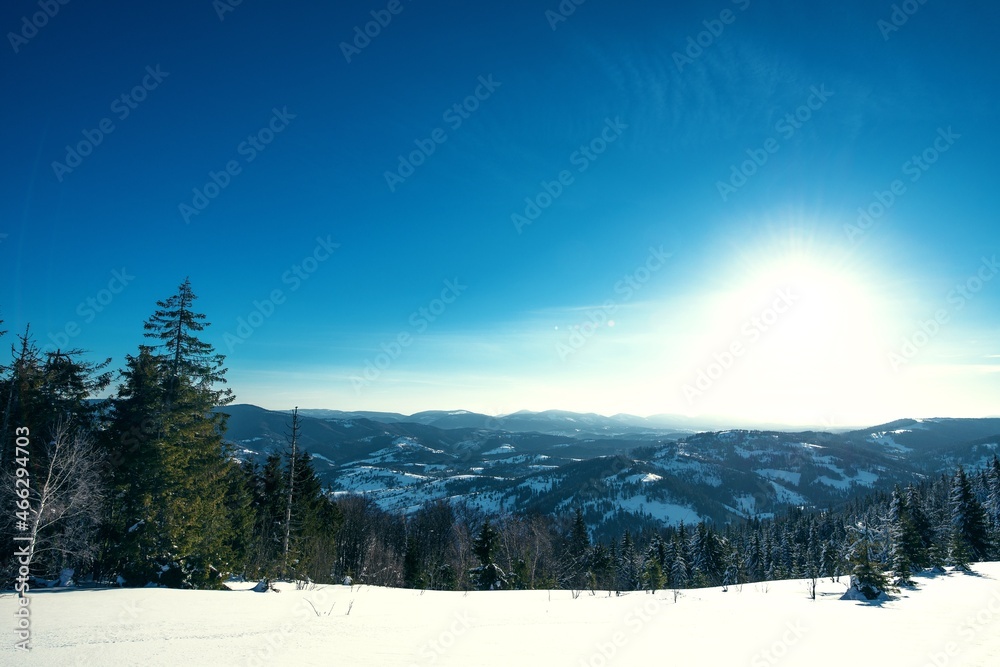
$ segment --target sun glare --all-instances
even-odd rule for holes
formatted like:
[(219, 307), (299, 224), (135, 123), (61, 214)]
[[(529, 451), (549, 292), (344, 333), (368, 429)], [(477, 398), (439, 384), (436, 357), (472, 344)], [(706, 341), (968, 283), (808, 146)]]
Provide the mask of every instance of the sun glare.
[(698, 372), (703, 390), (689, 404), (700, 403), (700, 412), (813, 424), (834, 423), (839, 419), (831, 406), (853, 404), (854, 413), (874, 404), (886, 388), (884, 321), (886, 311), (862, 273), (843, 267), (818, 252), (786, 254), (760, 261), (733, 278), (731, 288), (717, 301), (711, 329), (733, 332), (729, 339), (711, 341)]

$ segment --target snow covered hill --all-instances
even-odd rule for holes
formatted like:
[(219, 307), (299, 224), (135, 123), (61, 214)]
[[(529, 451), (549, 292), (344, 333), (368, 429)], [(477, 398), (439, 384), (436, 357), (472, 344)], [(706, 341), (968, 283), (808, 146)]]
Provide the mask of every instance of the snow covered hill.
[[(961, 464), (972, 467), (986, 463), (999, 448), (1000, 419), (903, 420), (849, 433), (730, 430), (683, 434), (655, 429), (623, 414), (612, 418), (565, 412), (517, 413), (496, 419), (464, 411), (434, 411), (410, 415), (313, 411), (302, 419), (301, 446), (313, 455), (316, 472), (337, 494), (360, 493), (372, 498), (382, 509), (407, 513), (435, 500), (460, 501), (487, 511), (556, 512), (579, 506), (599, 537), (601, 524), (613, 533), (653, 522), (672, 524), (709, 519), (722, 523), (739, 517), (768, 517), (794, 506), (827, 508), (859, 495), (920, 481)], [(239, 404), (229, 407), (229, 436), (243, 456), (258, 458), (285, 447), (290, 415)]]
[[(822, 581), (816, 601), (808, 599), (805, 581), (786, 581), (684, 591), (636, 592), (620, 596), (562, 591), (441, 592), (334, 585), (305, 591), (283, 584), (281, 593), (255, 593), (246, 589), (220, 592), (155, 589), (41, 591), (31, 596), (33, 651), (15, 652), (10, 632), (0, 648), (0, 664), (69, 666), (76, 665), (214, 665), (348, 665), (356, 667), (496, 665), (599, 667), (606, 665), (665, 664), (680, 666), (909, 665), (916, 667), (991, 666), (1000, 664), (1000, 562), (975, 565), (973, 575), (957, 573), (917, 576), (916, 585), (879, 604), (839, 600), (845, 584)], [(10, 620), (18, 602), (11, 594), (0, 596), (0, 615)]]

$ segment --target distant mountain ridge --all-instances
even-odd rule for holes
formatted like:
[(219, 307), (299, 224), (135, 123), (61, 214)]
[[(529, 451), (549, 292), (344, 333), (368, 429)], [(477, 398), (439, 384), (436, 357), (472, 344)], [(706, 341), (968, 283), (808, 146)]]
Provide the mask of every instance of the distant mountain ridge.
[(562, 410), (529, 411), (523, 410), (507, 414), (493, 416), (466, 410), (429, 410), (408, 415), (392, 412), (358, 411), (346, 411), (326, 409), (300, 409), (299, 414), (321, 419), (347, 419), (364, 418), (385, 423), (408, 422), (432, 425), (442, 428), (500, 428), (514, 431), (537, 430), (542, 432), (571, 434), (586, 431), (601, 433), (644, 431), (694, 432), (732, 428), (764, 429), (786, 431), (808, 429), (764, 422), (742, 422), (713, 417), (694, 418), (681, 415), (661, 414), (644, 417), (623, 413), (607, 416), (594, 413), (580, 413)]
[[(426, 411), (407, 416), (394, 413), (301, 410), (300, 446), (312, 454), (317, 472), (335, 493), (363, 493), (388, 510), (410, 512), (431, 501), (446, 499), (493, 511), (563, 512), (581, 506), (592, 521), (616, 530), (659, 522), (672, 524), (709, 519), (719, 522), (773, 514), (794, 506), (828, 507), (855, 496), (919, 481), (961, 465), (976, 467), (986, 464), (1000, 449), (1000, 419), (905, 419), (843, 433), (819, 431), (796, 432), (738, 429), (702, 432), (650, 425), (642, 418), (573, 413), (564, 411), (522, 412), (496, 417), (465, 411)], [(232, 405), (221, 410), (230, 415), (227, 436), (242, 457), (259, 460), (286, 447), (291, 418), (288, 412), (267, 410), (251, 405)]]

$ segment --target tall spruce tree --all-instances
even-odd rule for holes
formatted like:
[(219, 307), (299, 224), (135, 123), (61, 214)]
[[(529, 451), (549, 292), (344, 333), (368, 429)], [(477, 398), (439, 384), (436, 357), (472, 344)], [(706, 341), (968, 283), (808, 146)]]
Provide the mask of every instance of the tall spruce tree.
[(912, 583), (911, 576), (915, 566), (915, 561), (919, 560), (918, 551), (921, 547), (920, 538), (912, 521), (907, 498), (897, 485), (893, 491), (890, 502), (889, 515), (891, 544), (890, 553), (890, 563), (894, 578), (894, 585), (907, 585)]
[[(232, 522), (227, 513), (227, 495), (233, 462), (223, 439), (226, 416), (215, 409), (233, 401), (231, 390), (216, 386), (225, 382), (224, 357), (196, 336), (206, 328), (205, 316), (192, 310), (195, 296), (187, 279), (173, 296), (157, 303), (158, 308), (143, 327), (155, 344), (141, 348), (138, 356), (130, 358), (116, 405), (111, 446), (118, 449), (123, 471), (136, 469), (139, 461), (146, 465), (140, 476), (126, 478), (119, 474), (122, 495), (130, 500), (123, 505), (131, 512), (117, 521), (127, 583), (141, 585), (150, 580), (173, 587), (220, 587), (223, 574), (232, 567)], [(139, 434), (135, 445), (120, 450), (131, 434)]]
[(951, 525), (950, 557), (954, 565), (960, 569), (968, 570), (971, 562), (985, 559), (991, 551), (985, 512), (974, 494), (970, 481), (960, 466), (953, 477), (950, 495)]

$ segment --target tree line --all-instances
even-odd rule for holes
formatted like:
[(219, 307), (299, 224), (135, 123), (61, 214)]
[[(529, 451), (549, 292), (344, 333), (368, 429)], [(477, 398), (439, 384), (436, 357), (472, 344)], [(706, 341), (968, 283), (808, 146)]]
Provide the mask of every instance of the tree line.
[[(29, 328), (11, 346), (11, 362), (0, 367), (0, 395), (5, 443), (0, 455), (3, 554), (15, 553), (15, 536), (32, 536), (31, 573), (35, 582), (74, 578), (130, 586), (156, 585), (218, 589), (230, 577), (326, 582), (343, 581), (439, 590), (558, 588), (621, 591), (720, 586), (789, 578), (816, 580), (847, 575), (867, 598), (910, 581), (914, 572), (947, 565), (967, 569), (972, 562), (1000, 558), (1000, 459), (970, 474), (961, 469), (891, 493), (875, 493), (829, 510), (794, 509), (779, 517), (755, 517), (721, 526), (710, 521), (625, 531), (615, 540), (595, 541), (591, 529), (605, 518), (582, 507), (563, 513), (491, 515), (456, 502), (435, 501), (406, 516), (387, 512), (365, 495), (334, 494), (325, 489), (306, 452), (298, 448), (298, 411), (289, 416), (288, 447), (259, 462), (241, 457), (225, 437), (225, 407), (235, 399), (226, 383), (224, 357), (201, 338), (208, 324), (194, 306), (197, 297), (186, 279), (174, 295), (160, 302), (143, 327), (146, 339), (117, 372), (108, 370), (111, 360), (87, 361), (81, 349), (41, 352)], [(18, 560), (7, 556), (1, 572), (5, 586), (16, 580)], [(14, 448), (15, 428), (31, 433), (28, 456)], [(27, 495), (15, 484), (21, 467), (31, 480)]]

